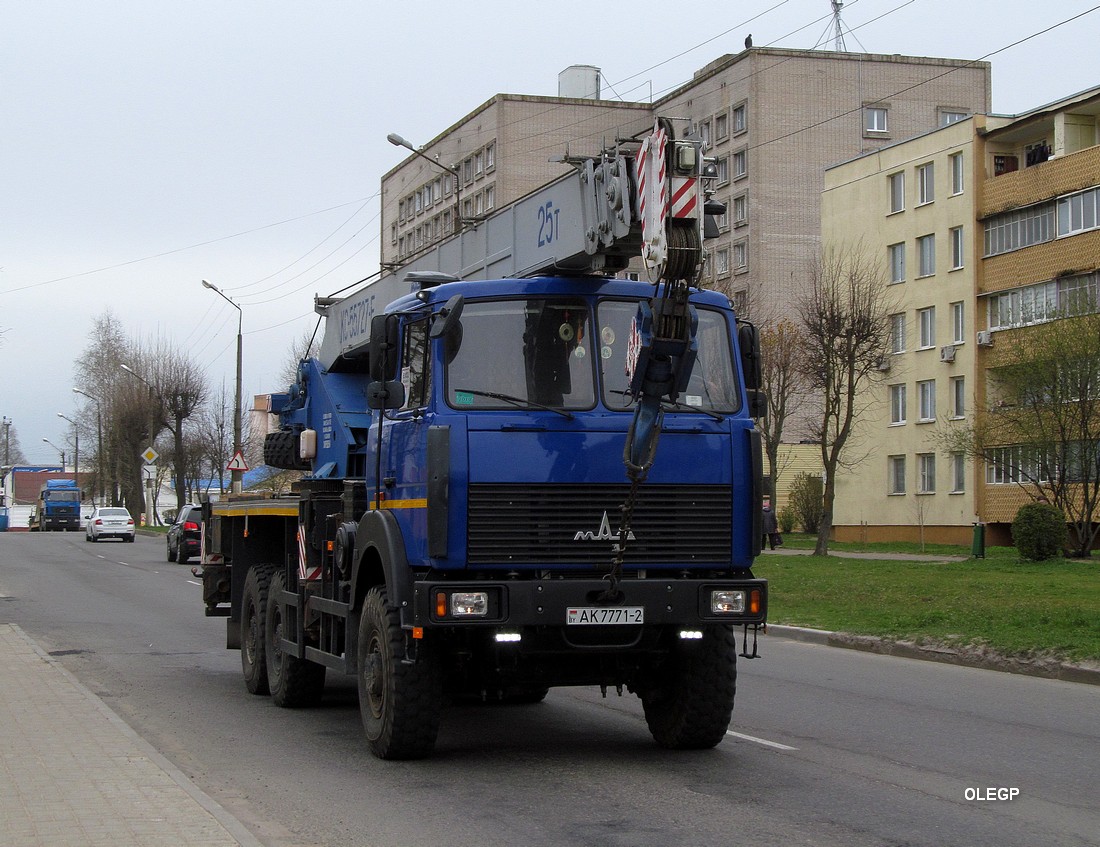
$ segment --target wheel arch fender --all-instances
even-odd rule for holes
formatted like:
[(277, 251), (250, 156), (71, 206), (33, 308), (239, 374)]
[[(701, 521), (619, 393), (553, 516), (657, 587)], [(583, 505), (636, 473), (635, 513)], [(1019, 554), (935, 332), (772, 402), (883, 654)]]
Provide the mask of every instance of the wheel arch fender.
[(371, 588), (382, 584), (386, 588), (389, 602), (400, 611), (402, 625), (411, 625), (413, 614), (413, 575), (409, 566), (402, 533), (394, 516), (385, 510), (374, 510), (363, 514), (355, 534), (355, 545), (351, 578), (351, 595), (350, 610), (355, 613), (361, 610), (364, 597)]

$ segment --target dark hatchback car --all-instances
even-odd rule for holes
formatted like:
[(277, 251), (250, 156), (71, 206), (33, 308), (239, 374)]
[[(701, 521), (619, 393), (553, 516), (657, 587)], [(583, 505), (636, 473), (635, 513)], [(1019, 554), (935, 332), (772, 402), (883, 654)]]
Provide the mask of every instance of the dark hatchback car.
[(182, 508), (167, 533), (167, 561), (184, 563), (190, 558), (200, 555), (202, 514), (201, 505), (189, 505)]

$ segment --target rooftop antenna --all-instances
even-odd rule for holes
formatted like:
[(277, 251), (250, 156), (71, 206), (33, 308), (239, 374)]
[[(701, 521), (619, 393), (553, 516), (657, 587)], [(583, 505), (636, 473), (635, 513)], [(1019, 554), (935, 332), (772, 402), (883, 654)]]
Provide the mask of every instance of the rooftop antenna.
[(843, 32), (841, 17), (841, 13), (843, 5), (843, 0), (831, 0), (831, 4), (833, 12), (834, 46), (834, 50), (838, 52), (847, 52)]

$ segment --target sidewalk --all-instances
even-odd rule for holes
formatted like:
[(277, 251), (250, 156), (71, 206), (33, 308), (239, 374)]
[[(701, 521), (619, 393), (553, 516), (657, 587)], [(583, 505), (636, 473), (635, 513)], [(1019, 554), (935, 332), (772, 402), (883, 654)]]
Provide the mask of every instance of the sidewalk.
[(91, 847), (190, 847), (259, 847), (260, 842), (240, 823), (138, 735), (64, 667), (14, 624), (0, 624), (0, 819), (3, 823), (2, 841), (5, 847)]

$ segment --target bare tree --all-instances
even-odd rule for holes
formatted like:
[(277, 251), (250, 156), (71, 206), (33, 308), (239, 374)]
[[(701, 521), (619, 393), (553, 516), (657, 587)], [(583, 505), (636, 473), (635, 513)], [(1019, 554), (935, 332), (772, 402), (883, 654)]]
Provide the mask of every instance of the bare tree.
[(186, 473), (187, 469), (187, 456), (184, 447), (184, 424), (201, 408), (207, 397), (208, 389), (204, 370), (191, 358), (162, 341), (147, 356), (151, 363), (152, 379), (159, 397), (164, 415), (163, 422), (172, 432), (173, 440), (171, 453), (172, 457), (177, 510), (181, 509), (187, 501)]
[(15, 465), (28, 464), (27, 460), (22, 450), (16, 429), (12, 421), (5, 416), (3, 424), (3, 432), (0, 432), (0, 453), (3, 457), (3, 467), (9, 468)]
[(297, 381), (298, 364), (304, 359), (319, 355), (320, 346), (316, 339), (316, 331), (306, 330), (297, 338), (293, 340), (286, 350), (286, 357), (283, 366), (279, 372), (277, 390), (284, 391)]
[(821, 403), (821, 414), (813, 426), (815, 438), (819, 441), (824, 471), (823, 516), (818, 530), (815, 554), (826, 555), (833, 522), (837, 470), (845, 465), (843, 459), (855, 426), (867, 410), (870, 385), (880, 378), (879, 363), (888, 350), (889, 336), (888, 316), (892, 310), (882, 267), (857, 246), (828, 252), (812, 265), (807, 290), (796, 306), (804, 339), (800, 368), (808, 390), (816, 392)]
[(233, 428), (234, 406), (233, 399), (223, 382), (219, 394), (210, 398), (200, 417), (198, 434), (203, 464), (208, 468), (210, 479), (217, 479), (219, 491), (226, 492), (226, 466), (233, 453)]
[(799, 367), (804, 341), (800, 326), (787, 319), (780, 319), (764, 325), (761, 330), (762, 387), (767, 396), (768, 410), (767, 418), (757, 423), (762, 435), (770, 473), (770, 496), (773, 504), (777, 502), (776, 496), (778, 481), (783, 469), (779, 457), (785, 427), (796, 396), (804, 395), (803, 388), (804, 380)]

